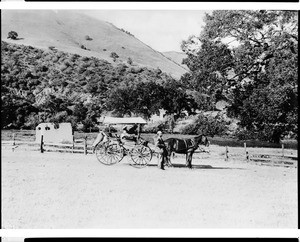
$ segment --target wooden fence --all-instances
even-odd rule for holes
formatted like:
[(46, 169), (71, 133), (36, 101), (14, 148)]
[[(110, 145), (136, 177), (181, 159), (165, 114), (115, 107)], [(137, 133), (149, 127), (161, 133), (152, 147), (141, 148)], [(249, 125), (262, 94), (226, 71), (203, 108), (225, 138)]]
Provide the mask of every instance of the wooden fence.
[(48, 152), (57, 152), (78, 153), (82, 153), (86, 155), (92, 153), (92, 148), (87, 146), (87, 137), (86, 137), (82, 139), (77, 139), (76, 141), (73, 137), (73, 142), (72, 144), (62, 143), (50, 143), (44, 142), (43, 136), (42, 134), (40, 142), (27, 141), (17, 140), (16, 141), (15, 136), (13, 133), (13, 139), (10, 141), (1, 141), (2, 145), (9, 145), (12, 149), (13, 152), (17, 148), (22, 148), (27, 147), (27, 148), (40, 151), (41, 153)]
[(244, 144), (244, 155), (239, 154), (230, 152), (228, 146), (225, 147), (225, 161), (229, 161), (230, 158), (234, 157), (238, 157), (242, 158), (242, 157), (248, 162), (254, 163), (260, 165), (283, 166), (290, 167), (297, 167), (298, 159), (298, 157), (293, 155), (289, 155), (285, 154), (284, 144), (282, 144), (281, 153), (281, 154), (258, 153), (252, 153), (247, 150), (247, 146), (245, 142)]
[[(283, 166), (290, 167), (297, 167), (298, 157), (294, 155), (290, 155), (285, 152), (284, 144), (282, 143), (281, 154), (262, 153), (255, 153), (250, 151), (250, 149), (247, 149), (247, 145), (248, 144), (244, 143), (244, 149), (243, 153), (235, 153), (233, 147), (225, 147), (225, 162), (235, 158), (249, 162), (259, 165)], [(76, 140), (73, 138), (73, 144), (53, 143), (44, 142), (42, 135), (40, 142), (27, 141), (21, 140), (16, 140), (15, 134), (12, 135), (12, 140), (8, 141), (1, 141), (2, 145), (8, 145), (14, 152), (16, 148), (26, 147), (35, 150), (42, 152), (64, 152), (73, 153), (92, 154), (92, 147), (88, 145), (87, 136), (81, 139)], [(194, 153), (201, 153), (203, 157), (200, 158), (211, 158), (210, 147), (206, 150), (199, 150)]]

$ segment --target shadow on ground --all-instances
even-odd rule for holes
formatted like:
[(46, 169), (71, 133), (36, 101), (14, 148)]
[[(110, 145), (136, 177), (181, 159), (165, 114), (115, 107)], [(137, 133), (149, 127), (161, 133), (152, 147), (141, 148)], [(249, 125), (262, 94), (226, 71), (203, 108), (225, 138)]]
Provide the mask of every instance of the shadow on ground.
[[(230, 167), (222, 167), (207, 165), (192, 165), (192, 169), (230, 169), (241, 170), (245, 170), (244, 168)], [(165, 166), (170, 169), (175, 168), (184, 168), (189, 169), (184, 165), (186, 164), (173, 164), (173, 166), (171, 167)], [(158, 165), (154, 164), (149, 164), (146, 166), (155, 167)]]

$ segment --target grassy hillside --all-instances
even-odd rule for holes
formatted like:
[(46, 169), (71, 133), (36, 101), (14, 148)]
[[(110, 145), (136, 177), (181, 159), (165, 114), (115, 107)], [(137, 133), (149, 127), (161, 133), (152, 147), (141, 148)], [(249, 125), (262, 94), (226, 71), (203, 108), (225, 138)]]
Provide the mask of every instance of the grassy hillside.
[[(92, 123), (101, 113), (106, 107), (108, 98), (113, 99), (112, 92), (117, 88), (121, 86), (136, 85), (149, 82), (154, 83), (159, 86), (167, 80), (172, 80), (169, 76), (158, 69), (153, 69), (143, 68), (126, 64), (119, 64), (115, 66), (104, 60), (98, 59), (94, 57), (88, 57), (50, 49), (45, 50), (23, 45), (12, 44), (2, 41), (1, 46), (1, 98), (2, 102), (1, 115), (1, 121), (2, 128), (31, 128), (41, 121), (68, 121), (75, 125), (81, 122), (85, 122), (89, 126), (93, 125)], [(137, 97), (132, 90), (128, 90), (132, 96)]]
[[(50, 46), (54, 46), (59, 50), (84, 56), (93, 56), (107, 61), (115, 65), (119, 63), (127, 62), (130, 57), (134, 64), (154, 68), (159, 67), (162, 71), (172, 75), (173, 77), (178, 78), (187, 71), (183, 67), (170, 60), (160, 53), (154, 50), (136, 38), (131, 34), (111, 24), (73, 11), (67, 10), (53, 11), (55, 10), (2, 10), (1, 27), (2, 39), (11, 42), (16, 42), (20, 44), (29, 45), (40, 48), (46, 49)], [(12, 30), (18, 33), (18, 40), (14, 40), (6, 39), (8, 32)], [(115, 63), (111, 57), (111, 52), (115, 52), (119, 57)], [(90, 37), (88, 40), (86, 36)]]
[(183, 67), (187, 70), (188, 70), (188, 67), (186, 65), (182, 64), (183, 59), (188, 57), (187, 56), (185, 53), (181, 52), (171, 51), (167, 51), (169, 52), (163, 52), (163, 55), (167, 57), (169, 59), (170, 59)]

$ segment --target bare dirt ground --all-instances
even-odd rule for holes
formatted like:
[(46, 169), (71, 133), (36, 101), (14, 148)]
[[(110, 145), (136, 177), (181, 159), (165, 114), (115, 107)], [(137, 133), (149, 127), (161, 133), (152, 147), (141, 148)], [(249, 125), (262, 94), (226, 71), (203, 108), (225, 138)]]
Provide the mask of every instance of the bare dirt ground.
[[(150, 165), (142, 169), (137, 169), (131, 166), (127, 157), (119, 163), (113, 166), (105, 166), (98, 162), (94, 155), (59, 153), (40, 153), (36, 151), (17, 149), (13, 152), (8, 148), (2, 147), (2, 224), (4, 229), (47, 228), (65, 229), (82, 228), (297, 228), (297, 169), (293, 168), (251, 165), (241, 158), (233, 158), (226, 162), (221, 154), (224, 153), (224, 147), (212, 146), (211, 154), (195, 154), (193, 161), (194, 168), (191, 170), (184, 167), (185, 160), (183, 155), (177, 155), (174, 161), (175, 167), (163, 171), (156, 168), (157, 161), (155, 156), (152, 160)], [(252, 151), (261, 151), (258, 147)], [(244, 152), (240, 147), (239, 152)]]

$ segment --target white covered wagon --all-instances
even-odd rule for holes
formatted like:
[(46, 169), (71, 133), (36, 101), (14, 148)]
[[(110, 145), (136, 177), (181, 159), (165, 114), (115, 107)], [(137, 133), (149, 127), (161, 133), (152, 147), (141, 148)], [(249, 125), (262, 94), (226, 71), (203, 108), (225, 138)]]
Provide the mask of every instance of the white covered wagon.
[(49, 143), (73, 143), (73, 135), (71, 123), (61, 123), (57, 124), (51, 123), (40, 123), (36, 128), (36, 142), (41, 142), (41, 137), (43, 134), (43, 141)]

